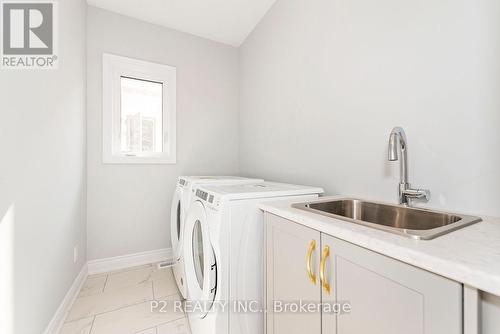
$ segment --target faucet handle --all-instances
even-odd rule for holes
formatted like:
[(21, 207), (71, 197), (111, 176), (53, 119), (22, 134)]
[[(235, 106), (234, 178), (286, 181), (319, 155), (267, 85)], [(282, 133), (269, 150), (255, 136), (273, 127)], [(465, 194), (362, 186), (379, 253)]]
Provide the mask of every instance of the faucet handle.
[(421, 199), (427, 201), (429, 201), (431, 196), (430, 190), (426, 189), (411, 189), (411, 188), (403, 191), (403, 194), (408, 198), (417, 199)]

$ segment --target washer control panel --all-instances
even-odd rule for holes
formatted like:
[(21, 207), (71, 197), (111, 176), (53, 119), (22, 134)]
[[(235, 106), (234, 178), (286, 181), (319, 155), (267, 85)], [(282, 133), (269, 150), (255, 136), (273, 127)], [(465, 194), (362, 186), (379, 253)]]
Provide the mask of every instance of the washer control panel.
[(219, 207), (220, 201), (219, 197), (213, 194), (208, 192), (201, 189), (196, 189), (195, 194), (196, 197), (202, 200), (206, 203), (208, 207), (211, 207), (216, 209)]
[(197, 197), (204, 200), (205, 201), (207, 201), (209, 196), (210, 195), (206, 192), (202, 190), (198, 189), (196, 191), (196, 197)]

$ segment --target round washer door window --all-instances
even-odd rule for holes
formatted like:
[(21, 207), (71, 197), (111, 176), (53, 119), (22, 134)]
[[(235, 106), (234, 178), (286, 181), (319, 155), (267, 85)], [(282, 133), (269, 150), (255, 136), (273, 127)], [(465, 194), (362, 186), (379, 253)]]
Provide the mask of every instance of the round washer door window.
[(198, 317), (204, 318), (212, 308), (217, 289), (217, 264), (213, 248), (210, 239), (209, 223), (207, 219), (205, 208), (200, 201), (196, 201), (191, 205), (186, 217), (185, 223), (184, 240), (184, 253), (186, 276), (188, 295), (188, 300), (198, 302), (202, 305), (203, 311), (196, 312)]
[(177, 240), (180, 240), (181, 236), (181, 211), (182, 213), (181, 201), (179, 201), (177, 207), (175, 225), (176, 223), (177, 236)]
[(183, 191), (177, 187), (172, 200), (171, 209), (171, 237), (172, 247), (175, 255), (178, 260), (181, 256), (182, 233), (184, 214), (181, 200)]
[(192, 236), (193, 260), (196, 277), (199, 286), (203, 291), (204, 277), (204, 260), (203, 241), (203, 237), (201, 227), (201, 223), (198, 219), (195, 224)]

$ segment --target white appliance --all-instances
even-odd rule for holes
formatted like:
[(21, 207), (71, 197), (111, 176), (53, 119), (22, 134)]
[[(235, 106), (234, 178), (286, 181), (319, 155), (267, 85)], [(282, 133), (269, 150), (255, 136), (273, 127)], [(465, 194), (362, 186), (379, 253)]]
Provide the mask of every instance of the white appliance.
[[(295, 199), (299, 202), (316, 198), (324, 191), (319, 188), (267, 182), (249, 185), (213, 186), (202, 186), (197, 189), (185, 221), (184, 250), (185, 270), (188, 293), (186, 308), (192, 334), (264, 334), (263, 313), (241, 312), (246, 306), (250, 310), (263, 309), (263, 260), (264, 238), (263, 213), (259, 208), (259, 204), (265, 201), (275, 201), (281, 199)], [(241, 309), (237, 311), (235, 301), (242, 301)]]
[(251, 184), (263, 182), (263, 179), (255, 179), (232, 176), (180, 176), (178, 180), (171, 204), (171, 239), (173, 252), (175, 263), (173, 267), (173, 271), (176, 282), (180, 292), (183, 298), (187, 298), (183, 260), (182, 244), (184, 227), (184, 218), (191, 202), (194, 189), (198, 186), (203, 185), (213, 185), (217, 184), (221, 185), (230, 184)]

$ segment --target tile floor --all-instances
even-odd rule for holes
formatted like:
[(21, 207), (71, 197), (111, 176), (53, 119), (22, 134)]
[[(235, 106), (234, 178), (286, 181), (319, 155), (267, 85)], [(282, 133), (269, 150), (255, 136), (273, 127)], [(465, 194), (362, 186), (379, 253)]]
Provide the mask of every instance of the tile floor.
[[(174, 300), (179, 302), (180, 298), (171, 269), (158, 269), (156, 265), (147, 265), (103, 274), (93, 275), (88, 277), (69, 313), (63, 326), (60, 334), (190, 334), (189, 328), (185, 314), (174, 311)], [(153, 307), (152, 301), (159, 301), (159, 307)]]

